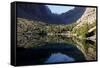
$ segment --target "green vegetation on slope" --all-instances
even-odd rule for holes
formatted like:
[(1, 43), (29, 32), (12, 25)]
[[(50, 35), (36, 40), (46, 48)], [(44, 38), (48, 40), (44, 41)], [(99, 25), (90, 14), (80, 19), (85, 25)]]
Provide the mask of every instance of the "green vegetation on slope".
[[(86, 38), (89, 30), (94, 27), (96, 26), (96, 22), (94, 22), (91, 24), (85, 23), (80, 26), (76, 28), (73, 28), (72, 33), (78, 34), (76, 35), (79, 36), (83, 38)], [(93, 34), (96, 34), (96, 28), (94, 32)]]
[[(41, 42), (41, 45), (43, 41), (47, 40), (48, 41), (54, 41), (58, 40), (58, 42), (61, 41), (66, 41), (62, 39), (65, 38), (67, 38), (70, 34), (70, 38), (72, 34), (73, 37), (73, 34), (76, 34), (76, 37), (79, 37), (86, 38), (87, 33), (88, 35), (88, 30), (89, 30), (95, 26), (96, 26), (95, 22), (90, 25), (90, 24), (85, 23), (80, 26), (76, 28), (75, 27), (79, 24), (75, 23), (67, 25), (63, 24), (59, 25), (55, 24), (48, 24), (43, 22), (30, 20), (25, 19), (21, 18), (18, 18), (17, 21), (17, 36), (18, 46), (25, 46), (26, 44), (26, 47), (30, 45), (30, 47), (33, 43), (34, 42)], [(96, 34), (96, 30), (95, 29), (93, 34)], [(43, 38), (44, 36), (48, 36), (44, 38)], [(29, 43), (26, 42), (31, 42)], [(41, 41), (42, 39), (42, 42)]]

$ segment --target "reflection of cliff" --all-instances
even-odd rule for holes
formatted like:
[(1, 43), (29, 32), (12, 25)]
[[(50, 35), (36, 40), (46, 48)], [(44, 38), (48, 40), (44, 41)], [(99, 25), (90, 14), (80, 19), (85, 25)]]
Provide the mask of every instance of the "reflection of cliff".
[(24, 18), (32, 20), (36, 20), (49, 23), (63, 24), (67, 24), (75, 22), (75, 21), (81, 17), (85, 10), (85, 8), (83, 7), (77, 7), (67, 12), (63, 13), (60, 15), (55, 14), (51, 13), (50, 9), (46, 6), (42, 5), (32, 4), (17, 4), (17, 17)]
[(86, 40), (75, 38), (73, 38), (73, 40), (77, 45), (76, 46), (80, 51), (81, 49), (81, 51), (84, 55), (87, 61), (88, 60), (96, 60), (96, 42), (94, 42), (90, 40)]

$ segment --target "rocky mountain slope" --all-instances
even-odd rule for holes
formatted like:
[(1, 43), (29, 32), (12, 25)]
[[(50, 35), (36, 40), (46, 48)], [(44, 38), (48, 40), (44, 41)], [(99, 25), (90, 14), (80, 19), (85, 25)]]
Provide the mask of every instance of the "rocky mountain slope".
[[(73, 31), (79, 35), (83, 34), (84, 35), (91, 33), (92, 35), (92, 36), (96, 34), (96, 28), (90, 32), (88, 31), (90, 30), (95, 27), (96, 27), (96, 8), (89, 8), (87, 7), (85, 12), (84, 13), (81, 17), (81, 18), (78, 19), (76, 23), (78, 24), (73, 28)], [(94, 32), (94, 33), (93, 34), (93, 32)]]
[(86, 8), (86, 10), (82, 16), (82, 17), (77, 20), (77, 23), (79, 23), (77, 26), (77, 27), (82, 25), (84, 23), (93, 24), (93, 22), (96, 22), (96, 8)]

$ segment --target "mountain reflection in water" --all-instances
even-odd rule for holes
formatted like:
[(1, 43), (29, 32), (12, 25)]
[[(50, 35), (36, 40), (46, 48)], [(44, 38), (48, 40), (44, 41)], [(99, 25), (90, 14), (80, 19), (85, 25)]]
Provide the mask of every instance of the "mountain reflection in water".
[(64, 54), (60, 53), (55, 53), (51, 55), (47, 60), (47, 61), (44, 62), (46, 63), (50, 63), (63, 62), (70, 62), (75, 61), (74, 58), (72, 58)]
[(82, 40), (72, 37), (66, 38), (68, 37), (60, 38), (62, 37), (58, 38), (60, 37), (57, 38), (43, 37), (41, 38), (43, 39), (34, 40), (36, 41), (30, 41), (34, 43), (34, 44), (30, 46), (32, 47), (27, 47), (27, 48), (23, 46), (24, 47), (17, 47), (16, 52), (17, 52), (16, 55), (17, 60), (15, 61), (17, 61), (17, 65), (29, 65), (40, 64), (53, 63), (68, 62), (78, 62), (92, 60), (96, 60), (96, 43), (94, 42), (93, 41), (91, 45), (91, 41), (84, 40), (80, 39)]

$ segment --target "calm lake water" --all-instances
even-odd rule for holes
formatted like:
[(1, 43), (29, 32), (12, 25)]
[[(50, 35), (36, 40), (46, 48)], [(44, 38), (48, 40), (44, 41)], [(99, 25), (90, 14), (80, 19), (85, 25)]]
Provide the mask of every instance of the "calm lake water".
[(90, 40), (86, 40), (80, 39), (73, 37), (66, 37), (58, 36), (56, 37), (49, 36), (45, 37), (42, 37), (36, 38), (30, 41), (29, 43), (31, 44), (28, 44), (32, 46), (31, 47), (27, 46), (28, 47), (17, 47), (17, 51), (16, 55), (17, 61), (17, 65), (26, 65), (24, 64), (28, 65), (33, 64), (31, 65), (37, 64), (41, 64), (56, 63), (71, 62), (78, 62), (85, 61), (96, 60), (96, 42)]

